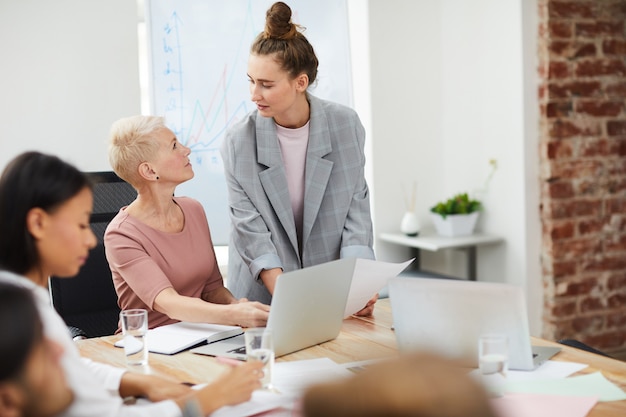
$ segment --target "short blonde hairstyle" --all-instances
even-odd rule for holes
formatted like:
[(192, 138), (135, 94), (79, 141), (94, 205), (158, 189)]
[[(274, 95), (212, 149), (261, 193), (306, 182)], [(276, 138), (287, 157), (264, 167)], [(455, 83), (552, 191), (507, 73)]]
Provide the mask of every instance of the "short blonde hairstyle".
[(138, 172), (138, 168), (141, 163), (148, 161), (156, 155), (159, 148), (159, 143), (154, 140), (154, 133), (160, 129), (167, 128), (163, 117), (151, 116), (134, 116), (120, 119), (113, 123), (110, 133), (109, 146), (109, 162), (116, 174), (136, 188), (139, 184), (141, 180)]

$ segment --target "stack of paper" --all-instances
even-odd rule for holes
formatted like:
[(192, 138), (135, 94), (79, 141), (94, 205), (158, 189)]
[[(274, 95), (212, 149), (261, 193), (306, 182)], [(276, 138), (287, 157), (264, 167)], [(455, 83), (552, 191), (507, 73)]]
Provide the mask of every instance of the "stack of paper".
[(308, 387), (314, 384), (354, 375), (343, 366), (337, 364), (329, 358), (320, 358), (308, 360), (283, 362), (275, 363), (273, 373), (273, 384), (275, 389), (271, 391), (265, 390), (255, 391), (250, 401), (238, 405), (223, 407), (213, 413), (211, 417), (243, 417), (255, 415), (272, 409), (270, 416), (277, 417), (301, 415), (293, 410), (297, 407), (298, 399)]
[(524, 417), (531, 416), (536, 417), (561, 415), (571, 417), (585, 417), (597, 402), (626, 400), (626, 394), (622, 389), (608, 380), (599, 372), (576, 376), (571, 375), (588, 366), (584, 364), (556, 361), (548, 361), (532, 372), (514, 371), (508, 371), (506, 379), (501, 377), (497, 382), (489, 376), (481, 376), (478, 370), (472, 371), (471, 375), (485, 383), (487, 389), (497, 397), (489, 399), (498, 416), (503, 417)]

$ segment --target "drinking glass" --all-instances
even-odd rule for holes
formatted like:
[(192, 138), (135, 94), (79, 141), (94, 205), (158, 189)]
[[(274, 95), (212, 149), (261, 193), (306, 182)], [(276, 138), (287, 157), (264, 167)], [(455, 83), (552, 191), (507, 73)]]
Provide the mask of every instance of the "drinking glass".
[(126, 357), (126, 363), (133, 366), (140, 365), (146, 365), (148, 362), (148, 349), (146, 341), (146, 336), (148, 328), (148, 323), (147, 310), (143, 309), (128, 309), (120, 312), (120, 318), (122, 326), (122, 331), (124, 338), (124, 349)]
[(244, 334), (247, 360), (250, 361), (259, 361), (264, 364), (263, 371), (264, 375), (261, 381), (263, 388), (272, 388), (272, 373), (274, 361), (274, 355), (273, 338), (271, 329), (265, 328), (251, 328), (246, 330)]
[(479, 343), (479, 367), (482, 375), (486, 375), (499, 374), (505, 377), (508, 370), (508, 337), (504, 334), (486, 334), (480, 336)]

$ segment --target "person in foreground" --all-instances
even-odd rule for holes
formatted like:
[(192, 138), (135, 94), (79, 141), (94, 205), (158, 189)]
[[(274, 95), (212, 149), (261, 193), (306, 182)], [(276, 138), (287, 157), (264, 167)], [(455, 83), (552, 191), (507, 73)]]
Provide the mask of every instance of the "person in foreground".
[[(95, 246), (96, 239), (88, 224), (92, 206), (92, 192), (87, 177), (75, 168), (56, 157), (35, 152), (28, 152), (18, 156), (7, 165), (0, 179), (0, 281), (27, 288), (33, 295), (43, 324), (44, 335), (62, 347), (61, 364), (68, 382), (75, 395), (74, 401), (62, 415), (75, 417), (106, 416), (181, 416), (181, 410), (190, 403), (196, 403), (205, 415), (225, 405), (235, 404), (249, 399), (253, 390), (260, 387), (260, 365), (246, 364), (228, 370), (215, 381), (201, 390), (192, 390), (177, 381), (127, 371), (81, 358), (64, 322), (51, 305), (47, 288), (48, 276), (69, 277), (76, 275), (88, 256), (89, 249)], [(147, 405), (125, 406), (123, 397), (145, 397), (154, 402)]]
[(165, 126), (163, 118), (152, 116), (134, 116), (117, 120), (111, 127), (109, 160), (117, 175), (132, 185), (138, 192), (137, 198), (127, 207), (122, 208), (106, 229), (104, 239), (106, 256), (110, 266), (121, 309), (144, 308), (148, 310), (150, 328), (181, 321), (202, 322), (250, 327), (265, 326), (269, 313), (269, 306), (244, 299), (237, 300), (225, 286), (216, 260), (208, 223), (202, 205), (196, 200), (186, 197), (173, 197), (176, 187), (195, 176), (189, 159), (190, 149), (181, 144), (174, 133)]
[[(299, 26), (291, 22), (291, 9), (285, 3), (277, 2), (267, 11), (265, 29), (252, 44), (248, 64), (251, 99), (258, 107), (227, 131), (221, 150), (229, 196), (231, 227), (229, 254), (229, 287), (236, 296), (270, 303), (277, 277), (282, 273), (346, 257), (374, 259), (372, 223), (370, 212), (368, 187), (364, 177), (364, 149), (365, 131), (356, 113), (348, 107), (319, 99), (307, 92), (308, 87), (316, 81), (318, 61), (312, 46), (301, 32)], [(371, 315), (377, 296), (374, 296), (359, 315)]]
[(0, 354), (2, 358), (0, 362), (0, 417), (46, 417), (56, 415), (67, 408), (73, 402), (73, 391), (69, 388), (59, 361), (63, 351), (57, 343), (43, 336), (42, 324), (31, 293), (27, 289), (0, 282), (0, 346)]
[(494, 411), (490, 407), (486, 393), (480, 384), (467, 375), (467, 371), (440, 357), (429, 353), (415, 353), (394, 360), (372, 365), (360, 373), (347, 379), (313, 386), (304, 395), (302, 406), (304, 417), (495, 417)]

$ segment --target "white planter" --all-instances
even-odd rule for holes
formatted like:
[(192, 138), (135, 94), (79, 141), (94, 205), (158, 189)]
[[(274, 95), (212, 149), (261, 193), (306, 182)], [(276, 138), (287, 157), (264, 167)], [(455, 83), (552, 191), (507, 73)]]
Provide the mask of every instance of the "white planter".
[(447, 215), (445, 219), (439, 214), (431, 212), (432, 219), (438, 234), (444, 236), (452, 237), (457, 236), (464, 236), (473, 234), (480, 212), (475, 212), (468, 214)]

